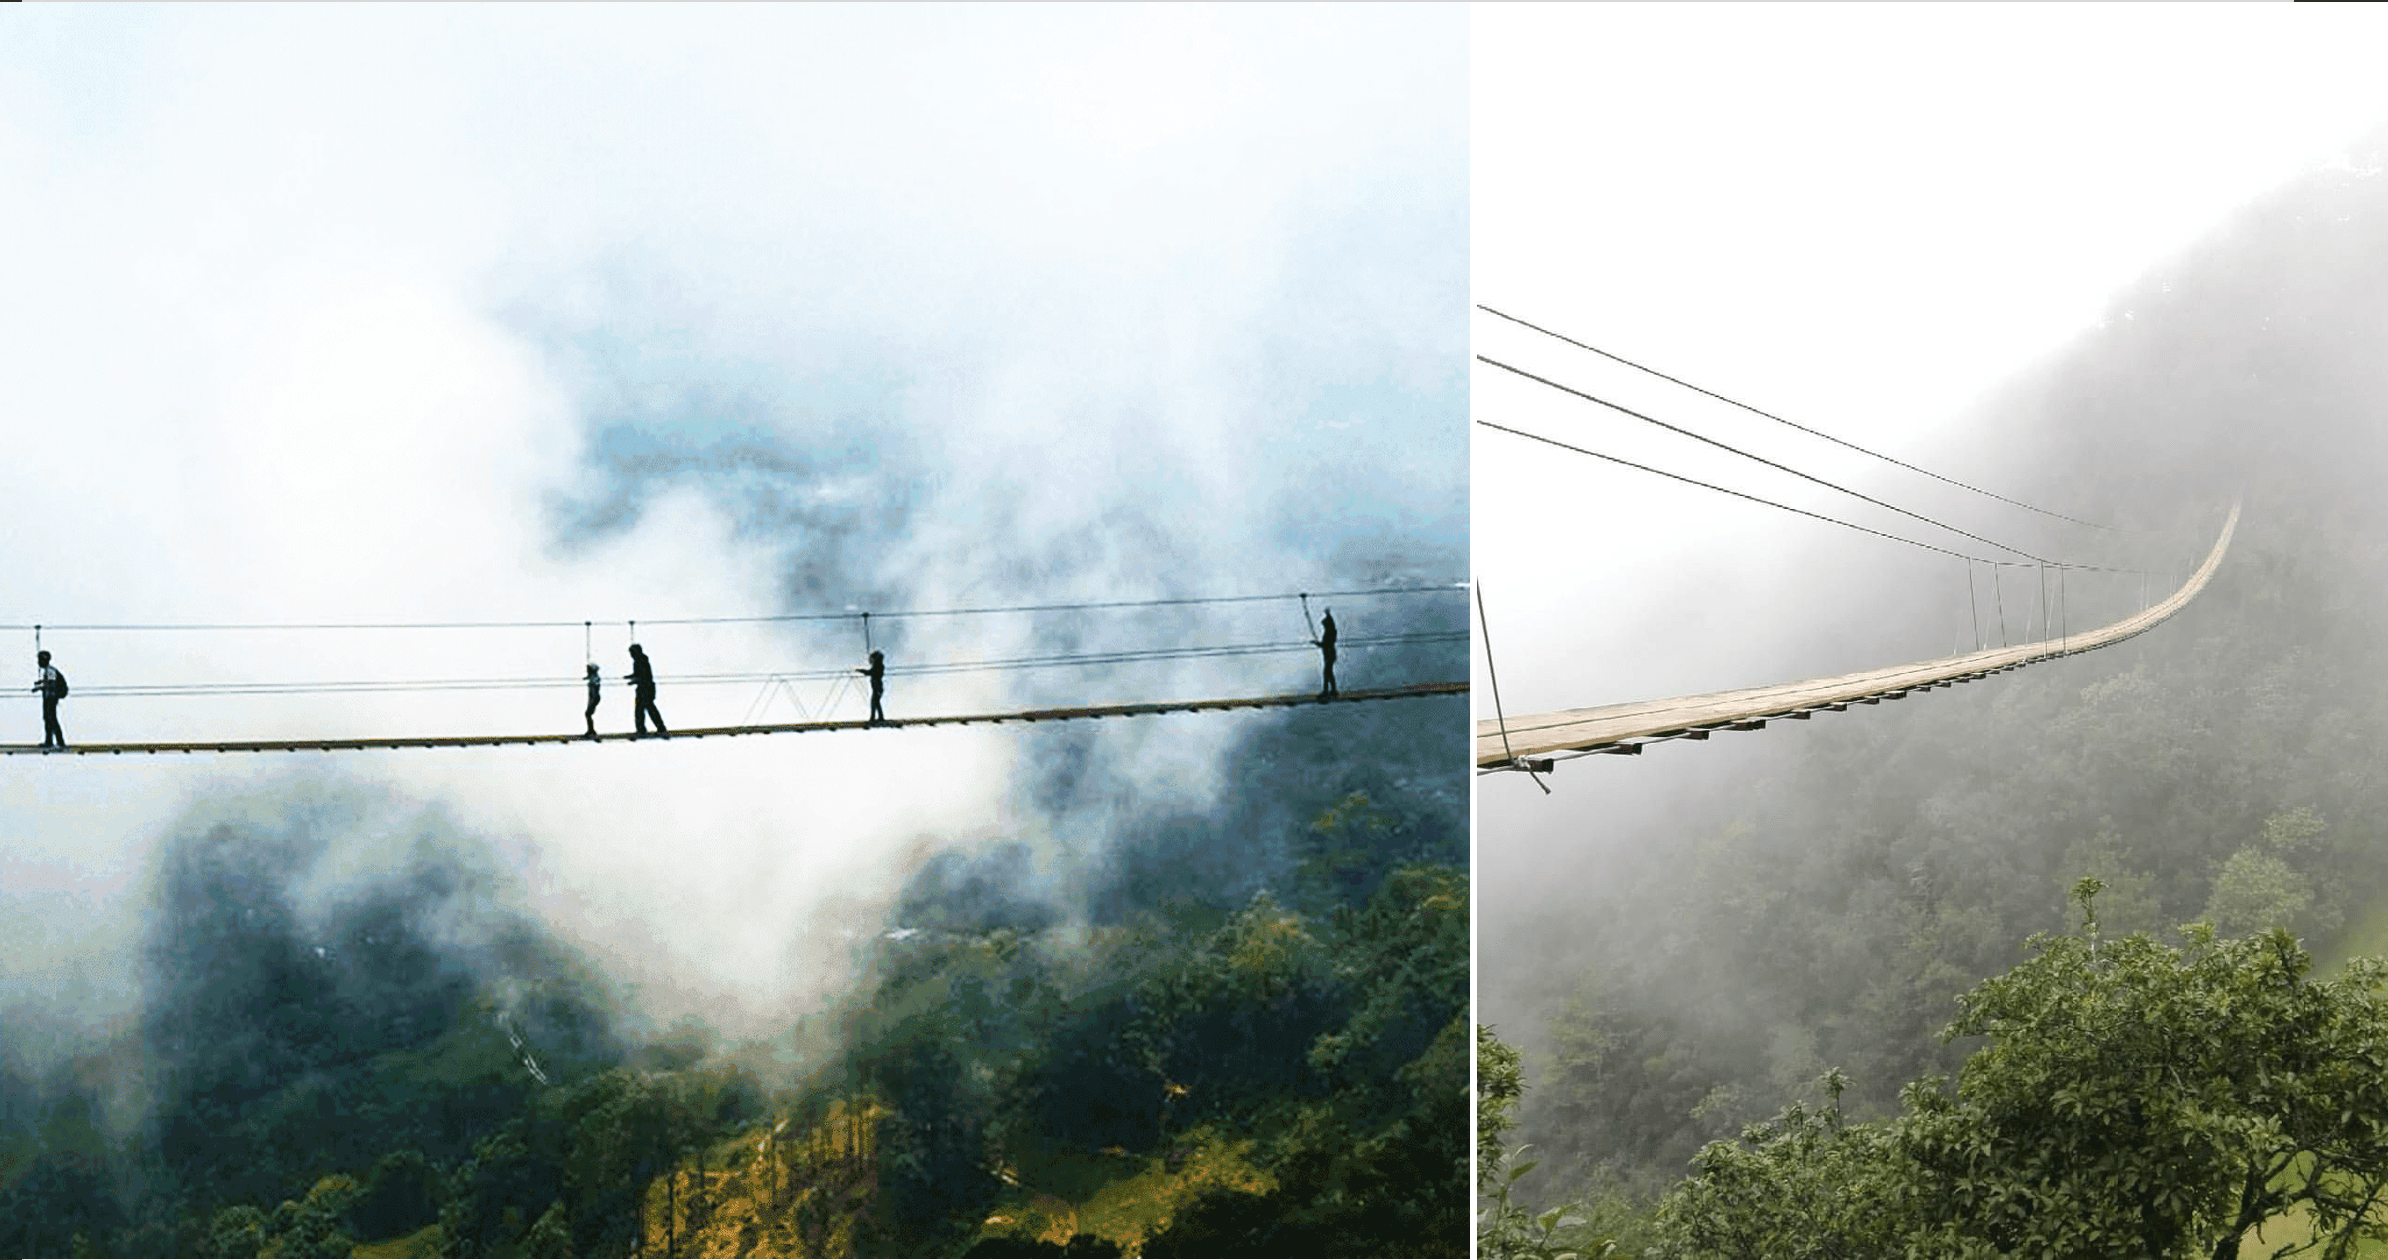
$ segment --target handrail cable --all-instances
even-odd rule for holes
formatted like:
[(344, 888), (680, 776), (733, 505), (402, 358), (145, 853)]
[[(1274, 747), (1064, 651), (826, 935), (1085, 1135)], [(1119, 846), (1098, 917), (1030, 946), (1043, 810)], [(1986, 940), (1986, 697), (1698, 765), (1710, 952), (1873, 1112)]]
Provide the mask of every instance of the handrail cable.
[[(1476, 419), (1475, 424), (1689, 484), (1938, 553), (1999, 567), (2033, 568), (2038, 566), (2015, 561), (2000, 561), (1971, 555), (1847, 521), (1663, 470), (1482, 419)], [(2057, 562), (2057, 567), (2100, 572), (2142, 574), (2141, 570)]]
[[(583, 685), (583, 678), (560, 676), (516, 678), (123, 684), (77, 688), (76, 698), (376, 693), (445, 691), (564, 689)], [(1094, 666), (1306, 652), (1315, 649), (1310, 642), (1273, 641), (1147, 649), (1129, 649), (888, 666), (890, 676), (920, 677), (962, 673)], [(814, 681), (845, 677), (853, 671), (843, 667), (802, 670), (787, 669), (659, 676), (658, 683), (675, 686), (740, 685), (784, 679)], [(1465, 642), (1466, 631), (1416, 631), (1412, 632), (1347, 638), (1342, 643), (1351, 648), (1408, 644)]]
[(2038, 507), (1932, 471), (1799, 423), (1696, 385), (1608, 351), (1479, 303), (1478, 309), (1716, 400), (1841, 446), (1951, 485), (2039, 514), (2109, 532), (2126, 532), (2115, 526), (2103, 525), (2059, 512)]
[(1560, 391), (1657, 426), (1902, 515), (1995, 547), (2047, 563), (2058, 563), (2019, 547), (1982, 536), (1877, 498), (1610, 401), (1479, 354), (1477, 360)]

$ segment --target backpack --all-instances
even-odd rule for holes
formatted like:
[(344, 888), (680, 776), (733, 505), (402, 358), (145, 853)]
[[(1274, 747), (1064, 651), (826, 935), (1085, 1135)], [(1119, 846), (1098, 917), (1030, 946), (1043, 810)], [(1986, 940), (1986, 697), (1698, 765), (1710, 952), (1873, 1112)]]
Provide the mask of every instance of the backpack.
[(57, 698), (62, 699), (68, 695), (69, 689), (65, 676), (62, 671), (53, 670), (56, 675), (56, 682), (55, 686)]

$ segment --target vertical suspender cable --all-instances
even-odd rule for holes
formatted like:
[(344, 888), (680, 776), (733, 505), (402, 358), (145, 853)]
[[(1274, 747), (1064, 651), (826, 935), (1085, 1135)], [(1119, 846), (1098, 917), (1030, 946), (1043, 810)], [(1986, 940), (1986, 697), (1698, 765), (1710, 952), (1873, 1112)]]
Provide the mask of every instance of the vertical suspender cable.
[(1973, 629), (1976, 642), (1976, 651), (1980, 650), (1982, 646), (1981, 628), (1978, 615), (1978, 604), (1972, 574), (1972, 561), (1969, 557), (1966, 562), (1969, 602), (1969, 626)]
[(2023, 643), (2028, 644), (2034, 644), (2039, 641), (2035, 635), (2039, 635), (2039, 630), (2032, 630), (2032, 613), (2039, 611), (2039, 596), (2032, 597), (2032, 606), (2023, 612)]
[[(1502, 710), (1489, 635), (1489, 624), (1485, 614), (1479, 580), (1474, 588), (1479, 610), (1479, 617), (1485, 643), (1488, 675), (1493, 685), (1497, 722), (1501, 735), (1505, 753), (1513, 765), (1518, 763), (1507, 738), (1505, 726), (1505, 715)], [(1529, 769), (1528, 775), (1548, 795), (1551, 790)]]
[(2006, 627), (2003, 616), (2003, 598), (1999, 581), (1999, 570), (2002, 566), (1994, 561), (1991, 565), (1993, 571), (1994, 589), (1994, 599), (2000, 626), (2002, 648), (2008, 646)]

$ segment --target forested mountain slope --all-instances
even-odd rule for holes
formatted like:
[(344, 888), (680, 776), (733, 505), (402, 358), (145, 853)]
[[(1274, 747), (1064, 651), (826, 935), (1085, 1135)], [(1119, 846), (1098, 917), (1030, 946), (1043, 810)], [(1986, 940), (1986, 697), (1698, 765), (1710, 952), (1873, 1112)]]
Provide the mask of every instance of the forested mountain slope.
[[(1978, 417), (2007, 456), (1999, 485), (2033, 502), (2073, 505), (2190, 550), (2239, 494), (2246, 512), (2229, 560), (2197, 603), (2158, 631), (2110, 650), (1745, 741), (1705, 780), (1693, 766), (1669, 782), (1685, 796), (1629, 824), (1587, 819), (1581, 842), (1605, 855), (1598, 876), (1486, 929), (1484, 955), (1519, 971), (1486, 979), (1488, 1016), (1526, 1052), (1521, 1132), (1545, 1162), (1524, 1184), (1535, 1195), (1569, 1194), (1605, 1177), (1648, 1191), (1680, 1179), (1699, 1144), (1771, 1115), (1830, 1066), (1847, 1071), (1852, 1115), (1885, 1114), (1907, 1080), (1954, 1069), (1976, 1042), (1938, 1042), (1958, 994), (2022, 961), (2026, 935), (2063, 929), (2066, 888), (2085, 874), (2104, 881), (2099, 917), (2116, 934), (2208, 918), (2233, 936), (2284, 925), (2322, 952), (2388, 893), (2388, 358), (2388, 182), (2373, 163), (2315, 174), (2252, 206), (2202, 246), (2117, 296), (2105, 324), (2047, 363), (2028, 366)], [(1835, 593), (1836, 605), (1896, 619), (1914, 600), (1890, 587)]]
[[(854, 942), (859, 987), (763, 1036), (733, 1040), (695, 1020), (654, 1028), (596, 958), (548, 934), (497, 849), (426, 807), (397, 824), (371, 789), (299, 778), (170, 836), (155, 869), (139, 1018), (113, 1038), (0, 1074), (0, 1249), (22, 1254), (954, 1254), (1455, 1254), (1465, 1247), (1468, 906), (1461, 705), (1440, 700), (1312, 708), (1243, 722), (1225, 761), (1230, 781), (1205, 810), (1128, 804), (1109, 814), (1116, 832), (1058, 877), (1019, 837), (946, 844), (917, 866), (880, 932)], [(1060, 733), (1037, 751), (1044, 805), (1125, 791), (1094, 733)]]

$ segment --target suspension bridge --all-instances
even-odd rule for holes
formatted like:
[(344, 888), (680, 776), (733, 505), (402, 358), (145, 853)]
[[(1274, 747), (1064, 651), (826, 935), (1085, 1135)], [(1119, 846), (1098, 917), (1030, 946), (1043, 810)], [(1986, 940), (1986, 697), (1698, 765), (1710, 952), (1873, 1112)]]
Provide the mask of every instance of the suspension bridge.
[[(133, 743), (71, 744), (53, 753), (88, 755), (318, 751), (624, 742), (666, 742), (717, 737), (1041, 722), (1277, 708), (1290, 708), (1467, 694), (1468, 682), (1427, 682), (1387, 688), (1347, 690), (1323, 699), (1315, 695), (1289, 695), (1134, 703), (881, 720), (852, 719), (674, 729), (667, 735), (608, 732), (595, 735), (564, 733)], [(39, 745), (0, 745), (0, 754), (41, 754)]]
[[(2051, 630), (2046, 599), (2041, 600), (2041, 639), (1988, 648), (1976, 613), (1976, 651), (1830, 677), (1679, 697), (1508, 716), (1500, 711), (1497, 670), (1493, 673), (1495, 716), (1476, 722), (1474, 756), (1478, 773), (1523, 772), (1538, 777), (1560, 761), (1588, 755), (1638, 755), (1648, 744), (1676, 740), (1705, 740), (1718, 731), (1757, 731), (1774, 721), (1799, 720), (1971, 682), (2046, 661), (2102, 649), (2144, 633), (2176, 614), (2204, 590), (2228, 550), (2241, 510), (2234, 503), (2205, 559), (2172, 594), (2104, 627), (2079, 633)], [(1649, 425), (2030, 562), (1972, 554), (1643, 464), (1479, 417), (1475, 425), (1880, 538), (1966, 561), (1969, 599), (1973, 599), (1972, 566), (2007, 567), (2069, 570), (2146, 576), (2141, 570), (2052, 559), (1895, 504), (1506, 362), (1478, 354), (1478, 361), (1514, 377)], [(1478, 307), (1488, 314), (1709, 399), (1965, 491), (2050, 518), (2111, 534), (2123, 531), (1985, 490), (1786, 419), (1488, 306)], [(1488, 624), (1486, 662), (1492, 668)]]
[(2205, 587), (2227, 551), (2240, 511), (2235, 504), (2203, 564), (2169, 597), (2140, 612), (2099, 629), (2022, 644), (1826, 678), (1670, 699), (1573, 709), (1478, 722), (1474, 747), (1478, 769), (1549, 771), (1557, 760), (1592, 754), (1637, 754), (1649, 743), (1680, 739), (1705, 740), (1715, 731), (1755, 731), (1774, 720), (1805, 720), (1820, 712), (1836, 712), (2007, 673), (2032, 664), (2097, 650), (2145, 633), (2186, 607)]
[[(1380, 682), (1336, 691), (1155, 699), (898, 714), (878, 719), (833, 717), (841, 696), (859, 701), (853, 668), (832, 667), (661, 675), (658, 688), (669, 697), (691, 688), (763, 687), (743, 722), (678, 726), (667, 733), (565, 730), (258, 738), (71, 741), (64, 746), (0, 744), (0, 755), (130, 755), (314, 752), (702, 740), (728, 737), (1004, 725), (1345, 705), (1463, 695), (1470, 689), (1465, 680)], [(1139, 643), (974, 659), (921, 661), (885, 667), (892, 684), (964, 674), (1086, 669), (1292, 656), (1318, 660), (1321, 645), (1313, 638), (1270, 637), (1208, 642)], [(1006, 607), (667, 619), (623, 623), (635, 627), (844, 620), (859, 623), (867, 637), (872, 622), (1013, 614), (1079, 615), (1091, 611), (1142, 613), (1201, 605), (1300, 604), (1306, 626), (1312, 599), (1365, 600), (1444, 596), (1458, 614), (1465, 584), (1445, 583), (1317, 592), (1019, 605)], [(473, 678), (127, 682), (74, 686), (68, 702), (429, 692), (578, 691), (585, 685), (581, 677), (547, 675)], [(181, 632), (315, 634), (336, 631), (583, 630), (585, 656), (592, 622), (532, 621), (449, 622), (232, 624), (111, 624), (0, 627), (70, 635)], [(1438, 618), (1430, 611), (1361, 615), (1360, 622), (1399, 623), (1386, 633), (1346, 635), (1339, 643), (1344, 652), (1408, 652), (1424, 644), (1463, 651), (1469, 635), (1456, 616)], [(796, 699), (800, 721), (752, 721), (775, 693), (794, 700), (793, 681), (835, 681), (836, 690), (811, 713)]]

